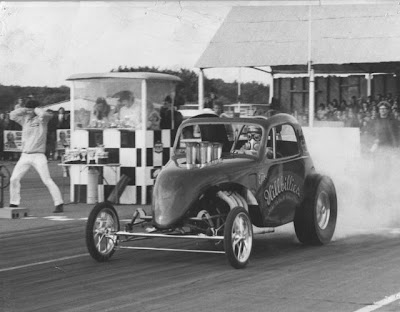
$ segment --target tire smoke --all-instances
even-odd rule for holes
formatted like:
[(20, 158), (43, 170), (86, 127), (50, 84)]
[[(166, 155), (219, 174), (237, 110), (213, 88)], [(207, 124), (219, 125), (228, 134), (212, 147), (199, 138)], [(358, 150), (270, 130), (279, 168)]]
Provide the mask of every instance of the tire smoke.
[(338, 158), (334, 159), (314, 160), (314, 163), (318, 162), (322, 168), (316, 167), (319, 172), (330, 176), (334, 182), (336, 189), (338, 201), (338, 215), (336, 229), (333, 239), (340, 239), (348, 236), (364, 234), (375, 235), (383, 235), (395, 232), (399, 232), (400, 224), (400, 170), (399, 163), (400, 155), (392, 152), (388, 153), (380, 151), (379, 154), (363, 156), (355, 159)]

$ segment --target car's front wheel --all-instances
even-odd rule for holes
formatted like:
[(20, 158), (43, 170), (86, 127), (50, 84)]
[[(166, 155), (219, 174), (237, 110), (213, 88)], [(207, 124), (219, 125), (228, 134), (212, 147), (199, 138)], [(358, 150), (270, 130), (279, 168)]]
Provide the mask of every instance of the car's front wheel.
[(236, 207), (231, 210), (228, 215), (226, 221), (224, 231), (224, 247), (228, 260), (232, 266), (238, 269), (246, 266), (250, 257), (252, 249), (253, 237), (252, 224), (248, 212), (242, 207)]
[(333, 182), (329, 177), (316, 174), (307, 177), (305, 184), (305, 197), (300, 207), (296, 211), (294, 222), (295, 231), (299, 241), (305, 244), (320, 245), (328, 243), (331, 239), (335, 231), (337, 215), (337, 202), (336, 191)]
[(113, 254), (115, 250), (117, 236), (113, 233), (119, 231), (119, 219), (115, 209), (110, 203), (99, 203), (91, 211), (87, 222), (86, 231), (86, 240), (87, 248), (91, 256), (96, 260), (100, 262), (107, 261)]

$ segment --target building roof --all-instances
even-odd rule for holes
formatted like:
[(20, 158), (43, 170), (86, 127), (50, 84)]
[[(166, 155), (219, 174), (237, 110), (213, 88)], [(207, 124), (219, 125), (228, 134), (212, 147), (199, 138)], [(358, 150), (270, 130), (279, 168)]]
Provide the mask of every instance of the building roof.
[(234, 7), (230, 12), (204, 52), (196, 64), (197, 68), (246, 67), (261, 67), (270, 66), (274, 73), (300, 73), (307, 72), (307, 66), (309, 58), (309, 16), (311, 16), (311, 59), (315, 71), (321, 73), (392, 73), (400, 71), (400, 7), (397, 2), (392, 4), (322, 5), (300, 6), (260, 6)]
[(165, 80), (176, 81), (178, 82), (182, 80), (179, 77), (172, 75), (160, 73), (144, 72), (108, 72), (104, 73), (87, 73), (75, 74), (66, 79), (69, 80), (73, 80), (92, 79), (115, 78), (135, 79), (158, 80)]

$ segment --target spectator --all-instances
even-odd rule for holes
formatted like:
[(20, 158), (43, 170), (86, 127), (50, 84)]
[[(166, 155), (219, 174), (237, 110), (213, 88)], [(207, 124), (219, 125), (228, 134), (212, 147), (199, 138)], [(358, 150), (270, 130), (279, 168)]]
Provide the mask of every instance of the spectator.
[(373, 131), (374, 141), (373, 145), (371, 148), (371, 152), (374, 152), (379, 149), (380, 150), (389, 149), (398, 146), (398, 142), (396, 134), (396, 126), (394, 122), (390, 117), (390, 105), (387, 101), (383, 101), (379, 103), (379, 118), (376, 119), (374, 126), (374, 133)]
[(210, 92), (209, 97), (206, 97), (204, 100), (204, 108), (208, 108), (212, 109), (214, 104), (217, 100), (217, 97), (215, 93), (214, 92)]
[(370, 111), (379, 109), (377, 108), (377, 104), (375, 100), (372, 100), (370, 106), (369, 104), (369, 109)]
[(320, 103), (317, 111), (317, 119), (321, 121), (323, 120), (327, 120), (327, 111), (325, 105), (322, 103)]
[(363, 114), (365, 114), (370, 111), (369, 105), (368, 102), (364, 102), (366, 101), (362, 102), (360, 112)]
[(374, 121), (371, 118), (371, 112), (366, 112), (363, 117), (363, 126), (365, 127), (366, 133), (371, 134), (372, 134), (373, 131), (372, 130)]
[(147, 124), (147, 129), (154, 130), (160, 130), (160, 116), (158, 110), (153, 107), (155, 106), (151, 103), (148, 103), (147, 108), (148, 117)]
[(15, 103), (17, 105), (20, 107), (24, 107), (25, 103), (23, 98), (18, 98)]
[(221, 103), (217, 101), (215, 102), (214, 102), (213, 106), (213, 110), (218, 116), (222, 116), (220, 115), (223, 114), (223, 107), (222, 103)]
[(344, 121), (343, 114), (342, 110), (336, 110), (334, 113), (333, 121)]
[(142, 126), (141, 111), (141, 102), (136, 100), (133, 92), (127, 90), (119, 92), (115, 95), (119, 97), (118, 103), (115, 114), (116, 119), (122, 124), (122, 126), (135, 128), (140, 130)]
[(70, 121), (69, 114), (68, 116), (65, 112), (65, 109), (62, 107), (60, 107), (56, 116), (57, 122), (57, 129), (69, 129), (70, 127)]
[(183, 118), (182, 114), (178, 111), (183, 99), (179, 97), (176, 97), (175, 100), (174, 105), (166, 112), (166, 116), (164, 121), (162, 125), (162, 129), (176, 129), (179, 127), (183, 120)]
[(365, 128), (366, 124), (363, 117), (363, 113), (362, 112), (358, 112), (356, 115), (356, 119), (357, 119), (358, 126), (360, 129), (360, 134), (362, 135), (364, 134), (366, 130)]
[(392, 110), (397, 110), (397, 112), (400, 108), (398, 104), (398, 101), (396, 100), (395, 99), (392, 106)]
[(345, 102), (347, 101), (343, 99), (340, 103), (339, 108), (338, 106), (338, 110), (343, 111), (341, 112), (345, 111), (348, 106), (347, 102)]
[(392, 108), (392, 113), (394, 121), (395, 120), (400, 120), (400, 114), (398, 109), (394, 108)]
[(386, 97), (386, 101), (390, 103), (391, 104), (393, 104), (394, 100), (392, 96), (392, 93), (387, 93)]
[(99, 97), (98, 99), (97, 97), (96, 103), (94, 106), (93, 113), (97, 120), (104, 121), (108, 121), (108, 116), (110, 112), (111, 109), (107, 102), (105, 98), (101, 97)]
[(67, 140), (67, 136), (65, 131), (60, 131), (59, 134), (59, 138), (57, 142), (57, 148), (58, 150), (62, 150), (69, 146), (69, 144)]
[(383, 102), (383, 98), (382, 94), (377, 94), (375, 98), (375, 102), (380, 103), (382, 100)]
[(335, 113), (336, 109), (334, 105), (334, 102), (333, 101), (328, 103), (328, 107), (327, 114), (326, 113), (327, 120), (332, 121), (333, 121), (335, 117)]
[(378, 111), (379, 109), (374, 107), (371, 111), (371, 121), (375, 121), (378, 117)]
[(161, 117), (160, 124), (160, 128), (163, 129), (167, 129), (167, 123), (166, 125), (167, 119), (167, 113), (171, 108), (172, 104), (172, 100), (171, 96), (167, 95), (164, 100), (163, 105), (160, 109), (160, 119)]

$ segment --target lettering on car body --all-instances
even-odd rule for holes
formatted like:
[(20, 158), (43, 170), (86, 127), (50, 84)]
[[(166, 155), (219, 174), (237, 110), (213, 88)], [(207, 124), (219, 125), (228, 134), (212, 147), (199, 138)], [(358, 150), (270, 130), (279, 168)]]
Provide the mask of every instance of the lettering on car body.
[(282, 176), (278, 177), (270, 183), (264, 191), (264, 198), (266, 201), (268, 206), (281, 194), (285, 192), (290, 192), (295, 195), (297, 195), (298, 199), (301, 197), (299, 184), (297, 184), (293, 175), (289, 174), (286, 176)]

